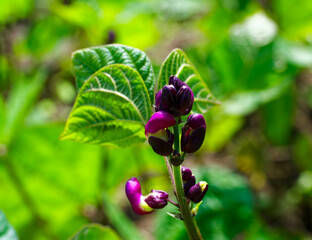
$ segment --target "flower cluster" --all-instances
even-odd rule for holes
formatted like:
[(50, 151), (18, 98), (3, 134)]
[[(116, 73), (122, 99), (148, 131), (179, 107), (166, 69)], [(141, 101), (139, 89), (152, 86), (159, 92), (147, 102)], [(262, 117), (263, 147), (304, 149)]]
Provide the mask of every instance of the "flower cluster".
[[(155, 112), (145, 126), (145, 134), (154, 151), (161, 156), (170, 156), (170, 161), (172, 165), (177, 166), (181, 165), (184, 159), (185, 153), (193, 153), (199, 150), (205, 138), (206, 124), (203, 116), (196, 113), (189, 115), (182, 129), (181, 139), (175, 137), (169, 128), (174, 127), (176, 135), (178, 126), (181, 122), (181, 116), (185, 116), (191, 112), (194, 100), (194, 96), (192, 91), (188, 85), (175, 76), (169, 77), (169, 85), (166, 85), (157, 92), (155, 99)], [(168, 201), (179, 207), (179, 205), (170, 200), (166, 192), (158, 190), (153, 190), (146, 196), (142, 195), (141, 191), (141, 187), (137, 179), (133, 177), (126, 183), (126, 194), (135, 213), (140, 215), (150, 213), (157, 209), (165, 207)], [(201, 181), (196, 184), (196, 180), (190, 169), (181, 166), (181, 172), (185, 197), (190, 201), (198, 204), (203, 198), (208, 189), (208, 185), (205, 181)], [(179, 149), (173, 149), (173, 142), (180, 143)], [(180, 148), (184, 155), (179, 154)]]
[[(168, 156), (172, 154), (173, 150), (172, 146), (174, 141), (174, 134), (168, 129), (176, 124), (178, 119), (182, 116), (189, 114), (192, 108), (194, 100), (194, 96), (192, 91), (188, 85), (175, 76), (171, 76), (169, 79), (169, 85), (166, 85), (157, 92), (155, 100), (155, 109), (156, 113), (154, 113), (148, 122), (145, 127), (145, 133), (149, 143), (157, 154), (164, 156)], [(204, 140), (206, 128), (205, 120), (203, 116), (195, 113), (189, 116), (186, 123), (182, 129), (181, 144), (181, 151), (187, 153), (194, 153), (200, 148)]]
[(208, 183), (204, 181), (201, 181), (196, 184), (196, 180), (190, 169), (185, 167), (181, 167), (181, 171), (183, 183), (184, 191), (186, 198), (195, 203), (199, 203), (203, 199), (205, 195), (208, 190)]

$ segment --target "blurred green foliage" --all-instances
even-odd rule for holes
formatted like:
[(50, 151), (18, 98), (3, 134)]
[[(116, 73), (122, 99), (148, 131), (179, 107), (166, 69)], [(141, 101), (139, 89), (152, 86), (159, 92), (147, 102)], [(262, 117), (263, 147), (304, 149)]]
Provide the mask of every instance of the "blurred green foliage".
[(70, 239), (75, 240), (84, 240), (93, 239), (104, 240), (109, 239), (116, 240), (120, 240), (120, 238), (118, 236), (111, 228), (107, 227), (102, 227), (101, 225), (91, 224), (84, 227)]
[[(99, 223), (113, 227), (121, 239), (154, 239), (165, 238), (165, 234), (172, 239), (182, 239), (185, 233), (182, 224), (166, 215), (167, 208), (155, 214), (139, 217), (133, 215), (124, 195), (124, 182), (132, 176), (138, 177), (146, 194), (151, 188), (169, 190), (169, 182), (164, 161), (145, 144), (130, 148), (120, 149), (79, 144), (65, 141), (61, 142), (59, 138), (75, 98), (76, 92), (70, 57), (72, 52), (78, 49), (110, 43), (119, 43), (142, 49), (151, 59), (157, 74), (163, 60), (173, 48), (179, 47), (184, 50), (217, 99), (222, 102), (222, 106), (213, 108), (205, 115), (207, 122), (207, 137), (200, 153), (187, 159), (185, 164), (193, 169), (201, 169), (196, 173), (197, 180), (207, 180), (211, 187), (199, 210), (198, 221), (203, 232), (212, 239), (312, 239), (312, 162), (312, 72), (312, 1), (280, 0), (267, 1), (259, 0), (135, 0), (131, 1), (77, 0), (46, 0), (42, 1), (24, 0), (2, 0), (0, 11), (0, 206), (11, 226), (0, 213), (0, 240), (8, 231), (14, 233), (10, 239), (17, 239), (11, 224), (21, 239), (68, 239), (86, 223)], [(217, 163), (220, 167), (210, 167)]]

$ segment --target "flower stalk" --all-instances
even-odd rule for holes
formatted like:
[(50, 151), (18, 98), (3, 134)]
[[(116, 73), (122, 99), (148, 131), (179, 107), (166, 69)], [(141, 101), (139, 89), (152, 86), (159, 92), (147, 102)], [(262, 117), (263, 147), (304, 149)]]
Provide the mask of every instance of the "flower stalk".
[[(129, 179), (126, 185), (126, 194), (135, 213), (141, 215), (150, 213), (157, 209), (165, 207), (168, 202), (172, 204), (178, 208), (179, 213), (167, 213), (173, 217), (183, 221), (187, 232), (191, 240), (203, 240), (195, 219), (195, 215), (197, 214), (199, 205), (208, 189), (208, 183), (201, 181), (196, 184), (196, 179), (191, 170), (185, 167), (181, 167), (186, 153), (193, 153), (199, 150), (204, 140), (206, 128), (205, 118), (200, 114), (194, 113), (188, 116), (187, 120), (182, 128), (181, 137), (179, 126), (181, 122), (181, 117), (190, 113), (194, 100), (194, 96), (192, 91), (188, 85), (175, 76), (169, 77), (169, 85), (166, 85), (157, 92), (155, 99), (155, 112), (145, 126), (145, 134), (154, 152), (159, 155), (164, 156), (172, 184), (177, 203), (169, 199), (168, 194), (160, 190), (153, 190), (146, 196), (142, 195), (141, 190), (141, 186), (136, 178)], [(199, 203), (197, 207), (193, 208), (193, 203)], [(173, 133), (171, 132), (173, 127)]]
[[(185, 195), (183, 187), (181, 171), (181, 166), (173, 166), (173, 170), (175, 186), (175, 190), (177, 199), (180, 209), (183, 220), (185, 227), (190, 239), (193, 240), (201, 240), (203, 239), (200, 232), (196, 222), (194, 217), (193, 219), (186, 197), (185, 196)], [(174, 149), (180, 153), (180, 148), (179, 133), (178, 122), (174, 127), (174, 137), (175, 135), (174, 143)]]

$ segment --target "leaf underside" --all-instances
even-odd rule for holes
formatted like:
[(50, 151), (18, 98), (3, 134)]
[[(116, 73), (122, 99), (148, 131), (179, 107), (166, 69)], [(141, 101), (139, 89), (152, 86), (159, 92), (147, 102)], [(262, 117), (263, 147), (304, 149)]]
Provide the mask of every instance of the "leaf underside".
[(84, 82), (77, 97), (71, 113), (68, 119), (63, 133), (60, 139), (69, 139), (84, 143), (89, 143), (102, 145), (105, 144), (111, 144), (123, 147), (137, 142), (141, 142), (145, 140), (144, 131), (144, 126), (151, 115), (151, 102), (147, 88), (140, 74), (132, 68), (128, 66), (119, 64), (114, 64), (102, 68), (94, 73), (89, 79)]
[(157, 84), (157, 90), (161, 89), (164, 85), (168, 84), (169, 78), (172, 74), (176, 76), (187, 84), (192, 90), (194, 94), (194, 102), (192, 112), (200, 113), (204, 114), (211, 106), (219, 104), (219, 103), (211, 93), (209, 89), (206, 84), (200, 76), (195, 68), (191, 63), (184, 52), (180, 49), (174, 49), (167, 58), (164, 62), (160, 71), (159, 78)]

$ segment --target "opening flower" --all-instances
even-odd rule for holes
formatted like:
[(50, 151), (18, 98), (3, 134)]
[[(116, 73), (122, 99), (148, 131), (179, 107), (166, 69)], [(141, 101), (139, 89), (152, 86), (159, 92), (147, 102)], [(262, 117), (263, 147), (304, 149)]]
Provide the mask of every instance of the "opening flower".
[(176, 124), (176, 121), (174, 117), (169, 113), (164, 111), (161, 111), (154, 113), (148, 122), (145, 126), (145, 134), (148, 139), (149, 144), (150, 144), (155, 152), (160, 155), (165, 156), (169, 156), (173, 151), (172, 145), (173, 145), (174, 140), (174, 136), (170, 131), (168, 128)]
[(187, 122), (183, 128), (182, 127), (181, 146), (181, 150), (184, 152), (189, 153), (193, 153), (197, 151), (201, 146), (204, 140), (205, 136), (206, 129), (206, 125), (204, 117), (200, 114), (193, 114), (188, 117)]
[(141, 188), (139, 181), (134, 177), (133, 177), (127, 181), (125, 189), (127, 197), (131, 205), (134, 212), (139, 215), (149, 214), (149, 213), (153, 212), (154, 209), (159, 209), (164, 207), (167, 205), (168, 195), (166, 192), (159, 190), (152, 190), (150, 194), (146, 195), (147, 196), (142, 195)]
[(201, 201), (204, 197), (208, 189), (208, 183), (204, 181), (200, 181), (200, 182), (193, 186), (189, 189), (186, 195), (188, 199), (189, 199), (195, 203), (197, 203)]

